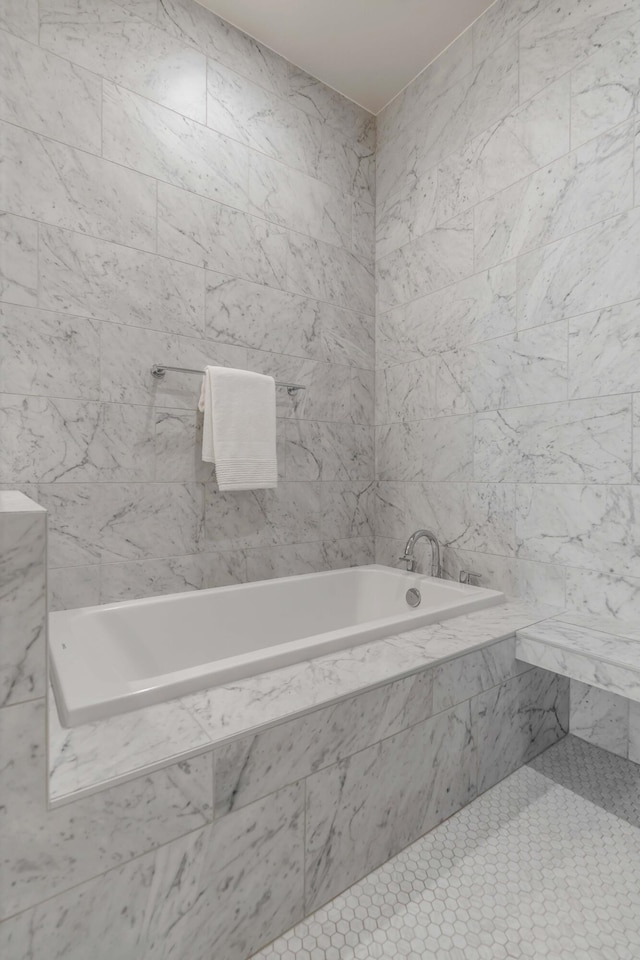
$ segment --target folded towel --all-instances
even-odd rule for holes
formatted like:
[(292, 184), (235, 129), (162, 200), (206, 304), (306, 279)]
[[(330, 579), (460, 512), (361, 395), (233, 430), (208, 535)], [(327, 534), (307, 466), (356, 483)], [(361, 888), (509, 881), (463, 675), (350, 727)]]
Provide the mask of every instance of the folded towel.
[(208, 365), (205, 369), (200, 400), (198, 406), (204, 413), (202, 456), (203, 461), (215, 463), (218, 486), (221, 491), (271, 488), (277, 485), (275, 382), (273, 378), (247, 371)]

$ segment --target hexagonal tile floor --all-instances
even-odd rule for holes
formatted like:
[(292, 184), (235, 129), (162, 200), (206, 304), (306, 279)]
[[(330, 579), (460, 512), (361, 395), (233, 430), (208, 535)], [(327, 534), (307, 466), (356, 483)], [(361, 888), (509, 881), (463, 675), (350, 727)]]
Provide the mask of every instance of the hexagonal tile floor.
[(256, 960), (370, 960), (374, 958), (404, 958), (408, 960), (504, 960), (518, 958), (554, 960), (638, 960), (640, 956), (640, 823), (633, 822), (640, 809), (640, 767), (568, 736), (530, 765), (526, 765), (257, 954)]

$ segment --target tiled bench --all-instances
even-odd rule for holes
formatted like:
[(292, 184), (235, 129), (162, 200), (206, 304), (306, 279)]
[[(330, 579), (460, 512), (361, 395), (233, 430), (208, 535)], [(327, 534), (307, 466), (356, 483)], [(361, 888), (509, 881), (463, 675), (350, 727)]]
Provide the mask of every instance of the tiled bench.
[(631, 700), (640, 701), (640, 628), (635, 629), (626, 624), (597, 621), (592, 624), (581, 618), (562, 615), (520, 630), (516, 635), (516, 656), (521, 661), (623, 696)]

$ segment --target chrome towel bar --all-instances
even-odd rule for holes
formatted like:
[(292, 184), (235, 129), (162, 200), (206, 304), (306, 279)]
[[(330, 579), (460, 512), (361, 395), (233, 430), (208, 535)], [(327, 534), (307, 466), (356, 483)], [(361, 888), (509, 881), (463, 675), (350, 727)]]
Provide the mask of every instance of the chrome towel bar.
[[(204, 370), (189, 368), (185, 368), (161, 364), (153, 364), (151, 368), (151, 375), (156, 379), (163, 380), (167, 371), (181, 373), (203, 376)], [(276, 387), (285, 388), (290, 396), (294, 396), (298, 391), (305, 390), (305, 386), (298, 384), (276, 381)]]

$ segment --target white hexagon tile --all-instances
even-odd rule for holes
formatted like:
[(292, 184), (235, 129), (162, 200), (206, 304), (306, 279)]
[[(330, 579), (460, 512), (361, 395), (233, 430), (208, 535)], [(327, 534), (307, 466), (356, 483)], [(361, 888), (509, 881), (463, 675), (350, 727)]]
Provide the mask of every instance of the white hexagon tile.
[(376, 958), (405, 958), (409, 960), (544, 960), (638, 960), (640, 956), (640, 767), (569, 736), (531, 764), (525, 766), (261, 951), (254, 960), (372, 960)]

